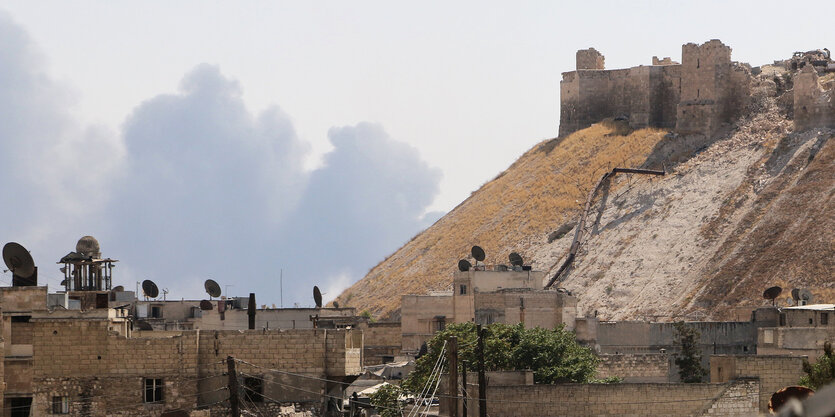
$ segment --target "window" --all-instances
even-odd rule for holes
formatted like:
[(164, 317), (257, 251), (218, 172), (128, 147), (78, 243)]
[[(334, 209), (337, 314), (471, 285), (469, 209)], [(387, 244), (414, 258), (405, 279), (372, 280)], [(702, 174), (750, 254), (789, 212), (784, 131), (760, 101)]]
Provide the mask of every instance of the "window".
[(467, 293), (467, 286), (463, 284), (461, 286), (460, 284), (459, 294), (462, 295), (466, 295)]
[(69, 397), (65, 396), (52, 396), (52, 414), (69, 414)]
[(828, 313), (821, 313), (820, 320), (820, 324), (823, 325), (828, 325)]
[(781, 313), (779, 317), (779, 326), (786, 326), (786, 315), (785, 313)]
[(161, 318), (163, 317), (162, 310), (162, 306), (152, 306), (151, 309), (151, 317), (154, 318)]
[(445, 329), (445, 316), (436, 316), (434, 320), (433, 321), (433, 332), (436, 332), (441, 331)]
[(31, 316), (11, 316), (11, 344), (32, 344), (33, 330), (30, 320)]
[(381, 359), (383, 364), (390, 363), (394, 362), (394, 356), (388, 355), (383, 355)]
[(255, 377), (245, 377), (244, 380), (244, 400), (251, 402), (263, 402), (263, 383), (262, 379)]
[(145, 378), (144, 403), (154, 403), (163, 401), (163, 379)]

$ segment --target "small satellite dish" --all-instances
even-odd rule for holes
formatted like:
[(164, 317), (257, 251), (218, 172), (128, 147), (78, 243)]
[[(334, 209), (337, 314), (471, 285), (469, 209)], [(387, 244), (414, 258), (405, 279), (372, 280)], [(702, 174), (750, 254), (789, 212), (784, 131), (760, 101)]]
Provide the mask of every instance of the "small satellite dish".
[(159, 290), (157, 286), (153, 281), (149, 280), (144, 280), (142, 283), (142, 288), (145, 295), (150, 298), (156, 298), (159, 294)]
[(793, 303), (793, 298), (791, 297), (787, 297), (785, 301), (788, 306), (791, 306)]
[(5, 244), (2, 251), (2, 256), (5, 263), (9, 270), (19, 277), (27, 278), (33, 275), (35, 270), (35, 267), (33, 259), (28, 251), (21, 245), (15, 242), (10, 242)]
[(458, 263), (458, 269), (463, 272), (468, 271), (472, 266), (470, 262), (464, 259), (460, 259)]
[(113, 292), (123, 292), (125, 291), (123, 286), (119, 285), (112, 289)]
[(811, 303), (814, 297), (812, 293), (807, 289), (800, 289), (799, 292), (799, 296), (800, 304), (802, 305), (806, 305)]
[(213, 304), (208, 300), (202, 300), (200, 303), (200, 309), (205, 311), (206, 310), (212, 310), (213, 308)]
[(765, 290), (763, 294), (763, 298), (770, 300), (771, 300), (773, 305), (774, 305), (776, 298), (781, 294), (782, 290), (782, 288), (778, 286), (774, 286), (769, 288)]
[(313, 295), (315, 303), (317, 308), (321, 308), (322, 306), (322, 295), (318, 286), (314, 286), (313, 291)]
[(338, 301), (333, 301), (333, 304), (334, 308), (339, 308), (339, 304)]
[(799, 301), (800, 300), (800, 296), (799, 294), (800, 290), (799, 288), (795, 288), (791, 290), (791, 296), (795, 301)]
[(471, 253), (473, 257), (477, 261), (482, 262), (485, 260), (486, 256), (484, 250), (479, 246), (473, 246), (471, 250)]
[(204, 283), (204, 287), (209, 296), (215, 298), (221, 296), (221, 289), (218, 283), (211, 279), (207, 279)]
[(509, 254), (509, 260), (512, 266), (522, 266), (523, 264), (523, 260), (522, 256), (515, 252), (513, 252)]

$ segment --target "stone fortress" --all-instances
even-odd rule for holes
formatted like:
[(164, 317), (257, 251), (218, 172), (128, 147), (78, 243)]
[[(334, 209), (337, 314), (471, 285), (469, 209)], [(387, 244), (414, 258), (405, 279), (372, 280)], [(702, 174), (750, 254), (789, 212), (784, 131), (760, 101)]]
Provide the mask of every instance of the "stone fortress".
[(607, 118), (627, 121), (632, 128), (655, 127), (671, 129), (680, 134), (697, 134), (711, 136), (743, 114), (751, 99), (753, 88), (765, 82), (770, 86), (770, 95), (777, 96), (792, 90), (790, 108), (793, 112), (796, 129), (814, 127), (835, 127), (835, 82), (821, 83), (818, 77), (829, 72), (835, 72), (835, 66), (827, 49), (795, 53), (791, 59), (776, 62), (768, 67), (782, 69), (784, 73), (764, 72), (765, 67), (752, 67), (748, 64), (731, 61), (731, 48), (715, 38), (701, 45), (689, 43), (682, 46), (681, 64), (667, 57), (662, 59), (653, 56), (652, 65), (610, 70), (605, 69), (605, 57), (593, 48), (578, 51), (576, 55), (576, 71), (564, 72), (560, 87), (561, 105), (559, 135), (564, 136)]

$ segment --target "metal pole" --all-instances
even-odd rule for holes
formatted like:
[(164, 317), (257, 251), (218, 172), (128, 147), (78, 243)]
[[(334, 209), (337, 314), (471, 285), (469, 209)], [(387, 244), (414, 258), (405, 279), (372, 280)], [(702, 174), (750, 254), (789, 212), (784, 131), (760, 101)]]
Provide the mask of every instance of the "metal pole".
[(231, 356), (227, 356), (228, 382), (229, 398), (232, 417), (240, 417), (239, 394), (239, 389), (237, 375), (235, 365), (235, 359)]
[(449, 416), (452, 417), (458, 417), (458, 367), (457, 363), (458, 355), (457, 336), (450, 336), (448, 343), (449, 348), (448, 352), (449, 374), (449, 403), (451, 404)]
[(283, 308), (283, 269), (284, 268), (280, 269), (280, 307)]
[(485, 329), (483, 329), (481, 325), (477, 325), (478, 339), (477, 339), (478, 373), (479, 397), (479, 417), (487, 417), (486, 397), (487, 399), (486, 390), (486, 382), (484, 358), (484, 337)]
[(462, 361), (462, 377), (463, 397), (462, 395), (463, 400), (462, 405), (463, 417), (468, 417), (468, 399), (467, 376), (467, 361)]

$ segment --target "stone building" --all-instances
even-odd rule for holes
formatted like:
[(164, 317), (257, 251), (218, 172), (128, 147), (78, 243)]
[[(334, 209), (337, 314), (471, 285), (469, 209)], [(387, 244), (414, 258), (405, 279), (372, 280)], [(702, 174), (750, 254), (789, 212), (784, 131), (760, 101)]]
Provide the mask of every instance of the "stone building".
[(403, 295), (401, 304), (402, 348), (404, 353), (417, 353), (423, 343), (430, 339), (434, 333), (444, 328), (447, 323), (473, 322), (484, 325), (495, 323), (515, 324), (522, 323), (528, 328), (554, 328), (562, 324), (573, 330), (576, 314), (577, 299), (566, 292), (554, 290), (543, 290), (545, 273), (519, 267), (515, 269), (499, 266), (491, 269), (481, 266), (469, 270), (455, 272), (453, 278), (453, 291), (426, 295)]
[(361, 371), (363, 348), (363, 331), (350, 329), (357, 322), (353, 309), (258, 309), (255, 329), (248, 329), (247, 311), (235, 304), (236, 300), (214, 300), (228, 307), (221, 315), (216, 308), (200, 308), (200, 302), (136, 300), (133, 292), (111, 289), (111, 275), (94, 239), (85, 236), (78, 244), (81, 249), (62, 258), (67, 276), (64, 293), (49, 294), (46, 286), (22, 286), (0, 287), (0, 349), (4, 356), (0, 364), (1, 408), (7, 417), (62, 414), (81, 416), (158, 416), (178, 412), (217, 416), (230, 413), (226, 357), (233, 357), (239, 374), (240, 394), (247, 406), (276, 412), (280, 409), (318, 415), (340, 408), (344, 389)]
[(563, 73), (560, 85), (561, 105), (559, 136), (563, 136), (607, 118), (626, 118), (632, 128), (650, 127), (673, 128), (678, 132), (711, 135), (723, 124), (733, 120), (744, 106), (749, 93), (750, 71), (748, 67), (731, 61), (731, 48), (714, 39), (701, 45), (690, 43), (682, 46), (682, 63), (678, 64), (670, 59), (653, 57), (652, 65), (610, 70), (604, 69), (604, 57), (594, 49), (577, 51), (577, 70)]
[(773, 326), (759, 328), (757, 334), (758, 354), (806, 356), (813, 362), (823, 354), (825, 342), (835, 342), (835, 304), (815, 304), (780, 308), (778, 322)]

